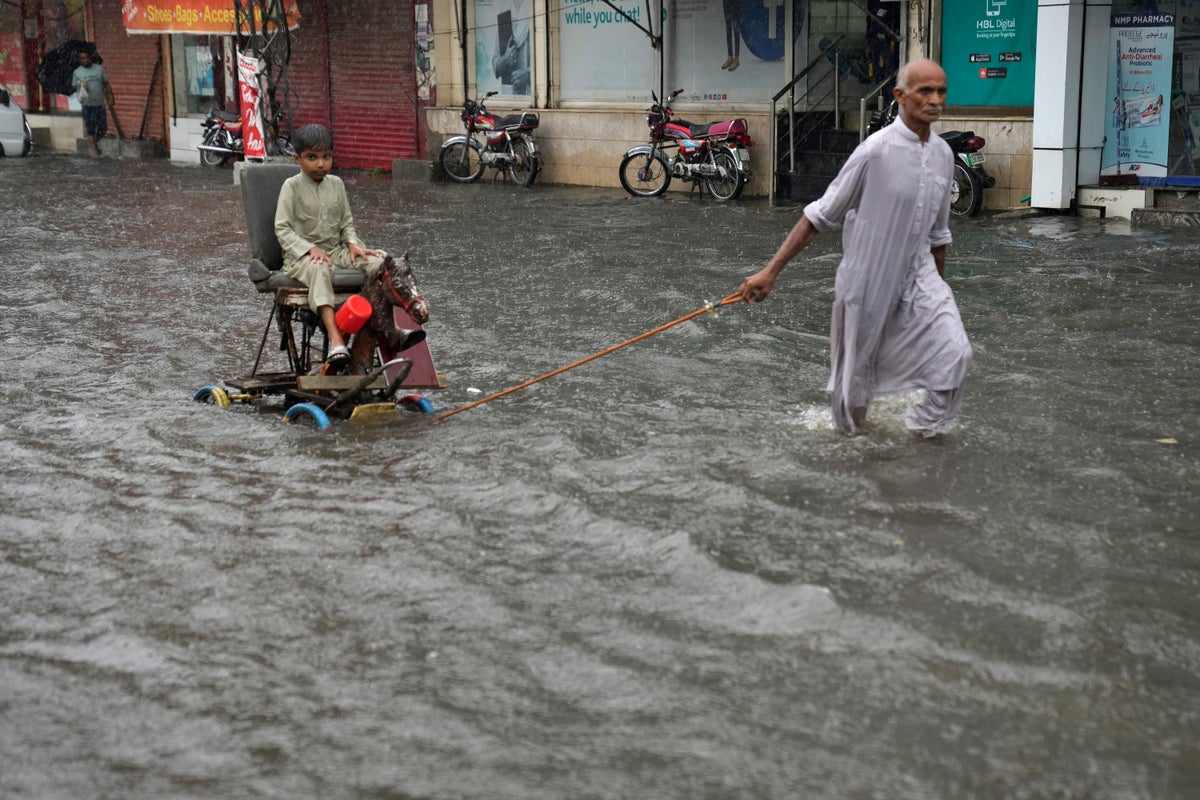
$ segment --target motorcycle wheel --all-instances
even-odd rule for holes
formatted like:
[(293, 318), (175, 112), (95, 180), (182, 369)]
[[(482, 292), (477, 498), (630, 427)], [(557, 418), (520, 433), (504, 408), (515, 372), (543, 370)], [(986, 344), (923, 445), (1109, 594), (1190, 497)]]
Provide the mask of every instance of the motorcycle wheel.
[(479, 179), (483, 172), (484, 168), (480, 155), (473, 142), (456, 142), (442, 149), (439, 156), (440, 165), (447, 176), (452, 180), (457, 182), (470, 183)]
[(953, 180), (951, 190), (951, 202), (950, 211), (952, 215), (960, 217), (967, 217), (976, 215), (981, 208), (983, 191), (980, 181), (973, 171), (956, 158)]
[[(202, 164), (212, 167), (217, 167), (223, 164), (229, 156), (227, 154), (204, 150), (200, 150), (200, 157)], [(203, 144), (209, 146), (228, 146), (222, 141), (218, 141), (219, 138), (213, 130), (206, 134), (203, 140)]]
[(515, 138), (512, 143), (512, 147), (514, 160), (508, 167), (507, 171), (512, 181), (519, 186), (527, 188), (532, 185), (539, 171), (538, 161), (530, 144), (524, 138)]
[(644, 197), (654, 197), (663, 194), (670, 184), (671, 176), (666, 160), (662, 155), (657, 153), (652, 154), (638, 153), (625, 156), (619, 167), (619, 176), (621, 184), (630, 195)]
[(719, 174), (706, 177), (706, 184), (710, 194), (717, 202), (724, 202), (736, 198), (740, 193), (742, 183), (736, 156), (723, 146), (712, 153), (713, 162)]

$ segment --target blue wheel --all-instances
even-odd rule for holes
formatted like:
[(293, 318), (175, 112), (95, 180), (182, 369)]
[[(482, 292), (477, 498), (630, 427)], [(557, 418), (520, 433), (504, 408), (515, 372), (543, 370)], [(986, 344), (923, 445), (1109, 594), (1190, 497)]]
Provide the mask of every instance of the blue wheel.
[(290, 422), (307, 416), (312, 420), (319, 430), (325, 430), (331, 426), (331, 422), (323, 409), (316, 405), (311, 403), (299, 403), (289, 408), (285, 413), (283, 417), (285, 422)]
[(221, 387), (209, 385), (200, 388), (194, 395), (193, 401), (218, 406), (222, 408), (229, 408), (231, 403), (227, 391)]
[(431, 401), (423, 396), (412, 394), (401, 397), (397, 402), (400, 405), (409, 410), (416, 411), (423, 413), (433, 413), (435, 409)]

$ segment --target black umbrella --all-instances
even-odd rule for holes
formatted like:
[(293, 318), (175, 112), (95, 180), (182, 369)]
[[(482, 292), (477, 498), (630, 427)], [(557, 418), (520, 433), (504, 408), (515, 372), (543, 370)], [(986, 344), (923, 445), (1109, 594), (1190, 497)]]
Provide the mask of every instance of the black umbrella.
[(72, 73), (79, 64), (78, 56), (80, 52), (88, 52), (94, 64), (103, 64), (94, 43), (77, 40), (70, 40), (46, 54), (36, 71), (36, 79), (48, 93), (68, 95), (73, 93)]

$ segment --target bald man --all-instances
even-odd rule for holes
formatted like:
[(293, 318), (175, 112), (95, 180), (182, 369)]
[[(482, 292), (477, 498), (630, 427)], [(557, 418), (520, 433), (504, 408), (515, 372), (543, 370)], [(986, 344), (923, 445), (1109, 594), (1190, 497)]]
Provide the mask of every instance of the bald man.
[(851, 434), (863, 425), (871, 399), (877, 396), (923, 389), (923, 396), (905, 414), (905, 427), (925, 437), (937, 436), (951, 427), (958, 414), (972, 353), (952, 292), (944, 280), (945, 251), (952, 238), (948, 226), (954, 156), (946, 142), (931, 132), (931, 124), (940, 118), (948, 87), (944, 71), (934, 62), (924, 58), (901, 67), (893, 93), (901, 110), (895, 122), (861, 142), (821, 198), (807, 205), (798, 221), (764, 269), (745, 279), (738, 291), (749, 304), (764, 300), (771, 291), (781, 270), (821, 232), (843, 227), (843, 256), (837, 271), (831, 326), (831, 376), (828, 384), (835, 425)]

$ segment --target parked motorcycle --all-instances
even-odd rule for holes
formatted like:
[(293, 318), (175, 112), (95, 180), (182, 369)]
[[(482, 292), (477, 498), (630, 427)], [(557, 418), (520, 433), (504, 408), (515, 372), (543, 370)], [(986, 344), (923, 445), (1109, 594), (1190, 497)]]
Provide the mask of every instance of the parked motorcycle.
[(985, 159), (981, 151), (986, 143), (985, 139), (975, 135), (973, 131), (949, 131), (939, 134), (947, 141), (955, 155), (955, 168), (951, 191), (951, 214), (958, 216), (975, 216), (982, 206), (984, 189), (993, 187), (996, 183), (995, 178), (987, 173), (983, 166)]
[[(677, 89), (662, 103), (652, 91), (653, 104), (648, 111), (647, 124), (650, 129), (650, 142), (628, 150), (621, 161), (619, 175), (622, 186), (633, 196), (654, 197), (664, 193), (674, 178), (705, 185), (713, 198), (721, 202), (737, 198), (742, 192), (751, 175), (749, 167), (749, 148), (755, 144), (748, 133), (745, 119), (737, 118), (714, 123), (696, 124), (680, 119), (674, 119), (670, 103), (685, 90)], [(675, 155), (667, 152), (675, 147)]]
[[(993, 187), (996, 179), (987, 173), (983, 165), (985, 159), (981, 151), (987, 141), (972, 131), (948, 131), (939, 134), (950, 146), (955, 156), (955, 166), (951, 189), (951, 214), (955, 216), (975, 216), (982, 206), (984, 189)], [(868, 135), (893, 122), (898, 113), (898, 104), (894, 100), (885, 111), (874, 111), (868, 123)]]
[[(208, 114), (203, 124), (204, 131), (202, 143), (198, 147), (202, 163), (208, 166), (217, 167), (231, 159), (237, 160), (244, 157), (244, 148), (241, 115), (218, 109), (213, 109)], [(290, 155), (292, 151), (289, 138), (282, 133), (272, 138), (268, 136), (267, 152), (271, 155)]]
[(524, 187), (531, 186), (540, 170), (541, 158), (531, 133), (540, 125), (538, 115), (532, 111), (497, 117), (486, 109), (485, 100), (495, 95), (495, 90), (474, 101), (466, 99), (460, 116), (467, 134), (449, 137), (442, 145), (438, 160), (446, 175), (454, 181), (470, 183), (479, 179), (487, 166), (506, 173), (515, 184)]

